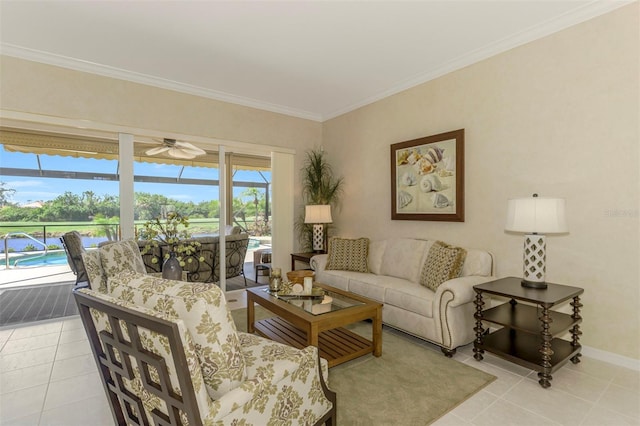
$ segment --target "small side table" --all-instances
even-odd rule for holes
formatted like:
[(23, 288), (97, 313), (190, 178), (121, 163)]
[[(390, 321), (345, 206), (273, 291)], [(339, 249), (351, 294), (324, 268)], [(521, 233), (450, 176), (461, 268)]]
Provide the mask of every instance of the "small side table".
[(259, 249), (254, 251), (254, 259), (255, 281), (256, 283), (260, 283), (259, 282), (260, 273), (266, 272), (266, 276), (271, 276), (271, 267), (272, 251), (271, 247), (266, 249)]
[[(552, 378), (551, 374), (570, 360), (575, 364), (580, 362), (581, 350), (579, 339), (581, 333), (579, 325), (582, 321), (580, 314), (580, 295), (585, 291), (581, 288), (549, 283), (547, 289), (535, 289), (523, 287), (520, 278), (510, 277), (474, 286), (476, 311), (474, 316), (476, 320), (474, 348), (474, 358), (481, 362), (485, 350), (507, 360), (538, 372), (539, 384), (544, 388), (550, 387)], [(483, 311), (483, 297), (484, 293), (510, 298), (509, 302)], [(574, 310), (572, 315), (550, 310), (549, 308), (573, 298), (570, 304)], [(484, 334), (483, 321), (503, 326), (491, 334)], [(566, 341), (556, 336), (571, 332), (572, 341)], [(530, 304), (518, 303), (519, 300)]]
[(310, 261), (313, 256), (321, 254), (325, 254), (327, 252), (308, 252), (306, 253), (292, 253), (291, 256), (291, 271), (296, 270), (295, 263), (297, 261), (308, 264), (309, 266), (310, 262)]

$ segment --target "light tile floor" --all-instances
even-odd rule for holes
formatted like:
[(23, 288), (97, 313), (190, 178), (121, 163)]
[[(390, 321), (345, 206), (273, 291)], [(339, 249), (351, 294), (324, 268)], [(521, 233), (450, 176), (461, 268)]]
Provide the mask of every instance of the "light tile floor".
[[(582, 356), (582, 362), (576, 365), (569, 363), (554, 374), (551, 388), (543, 389), (538, 385), (536, 373), (487, 354), (483, 362), (473, 360), (472, 346), (468, 345), (457, 352), (454, 359), (497, 376), (497, 380), (460, 405), (436, 422), (437, 426), (494, 425), (640, 425), (640, 372)], [(82, 324), (78, 316), (65, 319), (7, 329), (0, 329), (0, 425), (58, 425), (62, 426), (85, 425), (100, 426), (113, 424), (112, 418)], [(245, 291), (228, 292), (227, 297), (231, 310), (246, 306)], [(424, 343), (425, 349), (440, 352), (435, 346)]]

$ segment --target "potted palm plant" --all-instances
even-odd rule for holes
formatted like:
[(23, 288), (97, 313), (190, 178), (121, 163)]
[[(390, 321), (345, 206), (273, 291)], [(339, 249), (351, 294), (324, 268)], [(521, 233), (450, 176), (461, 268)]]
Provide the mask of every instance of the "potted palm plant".
[[(327, 159), (326, 154), (322, 149), (312, 149), (306, 153), (306, 157), (304, 165), (301, 171), (302, 189), (303, 200), (305, 201), (305, 205), (331, 205), (335, 208), (339, 203), (343, 191), (344, 179), (334, 175), (333, 170)], [(312, 247), (312, 224), (304, 224), (304, 213), (297, 220), (295, 225), (298, 235), (300, 243), (304, 251), (310, 251)], [(324, 234), (327, 235), (326, 228)]]

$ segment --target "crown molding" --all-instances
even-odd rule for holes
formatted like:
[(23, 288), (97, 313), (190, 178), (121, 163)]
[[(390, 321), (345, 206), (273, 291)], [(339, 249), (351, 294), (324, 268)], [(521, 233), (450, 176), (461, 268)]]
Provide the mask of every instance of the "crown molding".
[(239, 96), (165, 79), (86, 61), (76, 59), (64, 56), (27, 48), (6, 43), (1, 43), (0, 52), (3, 55), (79, 71), (156, 87), (239, 105), (319, 122), (322, 118), (319, 114)]
[(466, 54), (428, 72), (420, 74), (401, 82), (385, 91), (364, 99), (361, 101), (322, 116), (322, 122), (334, 118), (419, 85), (501, 53), (568, 28), (596, 17), (613, 11), (621, 7), (638, 2), (638, 0), (629, 0), (611, 1), (595, 0), (590, 3), (540, 24), (523, 30), (518, 33)]
[(630, 4), (638, 2), (638, 0), (595, 0), (590, 3), (540, 24), (523, 30), (511, 36), (474, 51), (448, 62), (437, 68), (402, 81), (386, 90), (329, 113), (306, 111), (191, 85), (107, 66), (99, 64), (4, 43), (0, 44), (0, 53), (4, 55), (118, 79), (165, 89), (258, 109), (314, 121), (321, 122), (334, 118), (442, 76), (511, 49), (541, 38)]

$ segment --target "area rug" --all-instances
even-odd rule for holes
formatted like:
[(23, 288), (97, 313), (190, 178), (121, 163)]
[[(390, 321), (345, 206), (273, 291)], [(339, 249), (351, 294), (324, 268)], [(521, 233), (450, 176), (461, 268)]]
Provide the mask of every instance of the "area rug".
[(226, 291), (243, 290), (247, 288), (259, 286), (266, 285), (266, 282), (261, 283), (257, 283), (249, 277), (246, 278), (246, 286), (243, 276), (238, 276), (226, 280)]
[(72, 290), (76, 282), (69, 283), (58, 283), (51, 285), (32, 286), (5, 290), (0, 291), (0, 327), (5, 326), (64, 317), (78, 314), (77, 307), (72, 295)]
[[(444, 356), (438, 351), (427, 348), (418, 339), (384, 326), (383, 331), (383, 355), (378, 358), (368, 355), (331, 368), (329, 374), (329, 387), (337, 393), (338, 425), (429, 425), (496, 379), (491, 375)], [(246, 331), (246, 308), (231, 311), (238, 330)], [(371, 323), (362, 322), (345, 327), (370, 339), (371, 335)], [(262, 319), (271, 315), (257, 305), (255, 318)]]

